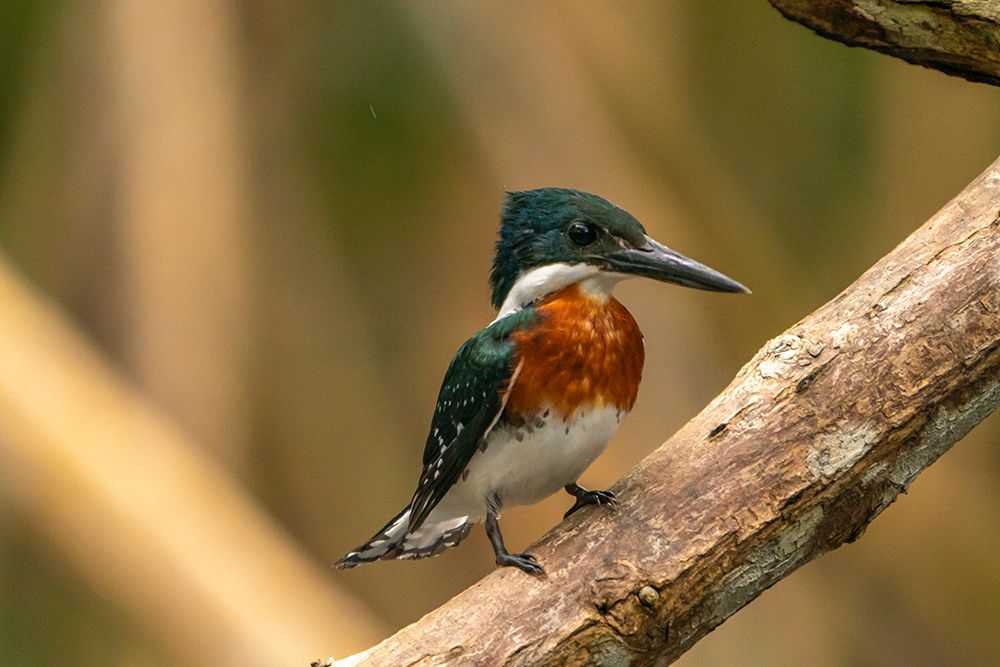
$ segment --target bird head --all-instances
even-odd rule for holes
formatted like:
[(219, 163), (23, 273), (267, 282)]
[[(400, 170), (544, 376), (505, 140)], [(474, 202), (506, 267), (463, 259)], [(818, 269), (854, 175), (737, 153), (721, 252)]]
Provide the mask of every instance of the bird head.
[(626, 211), (596, 195), (565, 188), (544, 188), (533, 190), (508, 193), (503, 209), (491, 278), (493, 304), (503, 313), (519, 308), (544, 295), (576, 282), (590, 281), (609, 286), (624, 278), (638, 276), (705, 290), (749, 293), (748, 289), (736, 281), (669, 248), (648, 236), (642, 224)]

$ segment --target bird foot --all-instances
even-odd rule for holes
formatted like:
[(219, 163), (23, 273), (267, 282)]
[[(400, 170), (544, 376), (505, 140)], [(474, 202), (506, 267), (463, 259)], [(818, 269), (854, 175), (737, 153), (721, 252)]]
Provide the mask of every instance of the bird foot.
[(589, 490), (574, 484), (570, 484), (565, 487), (566, 491), (576, 498), (574, 505), (564, 514), (564, 519), (572, 514), (579, 509), (587, 505), (607, 505), (612, 506), (616, 504), (617, 498), (613, 492), (606, 490)]
[(526, 553), (518, 554), (513, 554), (505, 553), (497, 555), (496, 562), (498, 566), (509, 566), (516, 567), (526, 573), (533, 575), (544, 575), (545, 571), (541, 564), (536, 560), (534, 556)]

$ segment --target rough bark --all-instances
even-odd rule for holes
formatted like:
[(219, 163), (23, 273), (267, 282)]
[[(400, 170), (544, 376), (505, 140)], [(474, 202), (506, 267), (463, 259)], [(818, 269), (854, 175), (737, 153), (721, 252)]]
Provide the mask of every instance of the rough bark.
[(819, 34), (852, 46), (864, 46), (918, 64), (971, 80), (1000, 85), (1000, 3), (987, 0), (770, 0), (771, 4), (787, 17), (808, 27)]
[(547, 577), (533, 578), (512, 569), (496, 571), (437, 610), (368, 651), (336, 663), (383, 665), (495, 664), (517, 665), (666, 664), (678, 657), (696, 641), (798, 566), (861, 535), (867, 525), (925, 468), (998, 406), (1000, 389), (1000, 159), (934, 217), (833, 300), (766, 344), (711, 404), (613, 488), (622, 501), (616, 511), (592, 507), (571, 516), (530, 549), (548, 569)]

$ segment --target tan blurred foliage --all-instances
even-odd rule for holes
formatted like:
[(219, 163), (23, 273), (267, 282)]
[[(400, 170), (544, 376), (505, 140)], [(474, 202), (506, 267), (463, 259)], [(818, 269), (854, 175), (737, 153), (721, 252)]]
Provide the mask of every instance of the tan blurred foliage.
[[(0, 426), (0, 664), (196, 664), (211, 656), (298, 655), (295, 633), (266, 632), (290, 617), (245, 579), (211, 600), (167, 593), (234, 581), (208, 543), (192, 540), (169, 549), (157, 540), (218, 522), (217, 546), (252, 533), (231, 550), (233, 572), (272, 572), (267, 588), (290, 600), (329, 595), (324, 618), (348, 618), (376, 634), (416, 619), (493, 568), (482, 534), (438, 558), (322, 574), (324, 566), (368, 536), (409, 499), (438, 382), (457, 344), (492, 317), (485, 282), (502, 190), (562, 184), (602, 193), (637, 215), (655, 236), (754, 287), (755, 297), (738, 301), (636, 281), (619, 290), (647, 335), (647, 367), (638, 406), (606, 455), (585, 475), (584, 484), (608, 485), (698, 410), (766, 339), (838, 292), (993, 160), (1000, 146), (1000, 91), (828, 42), (783, 19), (764, 2), (318, 3), (66, 3), (13, 0), (0, 12), (0, 239), (6, 260), (69, 313), (76, 325), (132, 382), (121, 399), (152, 406), (190, 435), (169, 442), (198, 479), (217, 479), (226, 501), (178, 503), (173, 523), (148, 513), (152, 527), (115, 523), (67, 484), (32, 488), (32, 482), (87, 477), (48, 449), (33, 451), (8, 423)], [(928, 471), (858, 542), (810, 564), (734, 617), (683, 658), (685, 665), (989, 664), (1000, 659), (999, 419), (992, 418)], [(38, 424), (61, 425), (61, 445), (112, 479), (98, 498), (119, 497), (140, 518), (151, 494), (123, 492), (150, 470), (141, 452), (159, 437), (136, 438), (131, 471), (96, 432), (74, 441), (71, 422), (26, 365), (9, 364), (4, 385), (42, 411)], [(561, 498), (505, 513), (505, 534), (512, 546), (525, 545), (559, 520), (567, 501)], [(359, 649), (330, 627), (328, 653)], [(63, 475), (26, 479), (29, 460)], [(115, 580), (124, 573), (147, 582), (137, 589)], [(9, 317), (14, 304), (0, 291), (0, 317)], [(295, 565), (272, 567), (275, 552)]]

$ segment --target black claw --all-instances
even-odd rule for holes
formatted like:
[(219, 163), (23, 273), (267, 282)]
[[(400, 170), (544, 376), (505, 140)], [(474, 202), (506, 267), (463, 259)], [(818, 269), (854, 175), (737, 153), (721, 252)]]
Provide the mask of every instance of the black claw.
[(605, 504), (612, 505), (616, 503), (617, 499), (615, 494), (608, 490), (594, 490), (588, 492), (588, 497), (593, 498), (593, 502), (598, 505)]
[(613, 492), (606, 490), (588, 490), (576, 484), (570, 484), (565, 487), (565, 490), (576, 498), (574, 505), (564, 514), (564, 519), (566, 518), (582, 507), (593, 504), (598, 505), (607, 505), (612, 506), (616, 504), (617, 500), (616, 496)]
[(544, 575), (545, 571), (541, 564), (536, 560), (534, 556), (525, 553), (521, 554), (511, 554), (498, 554), (496, 560), (498, 566), (509, 566), (516, 567), (526, 573), (533, 575)]
[(527, 553), (511, 554), (506, 550), (500, 530), (496, 512), (491, 509), (486, 512), (485, 529), (494, 550), (497, 565), (516, 567), (526, 573), (533, 575), (545, 575), (545, 570), (533, 556)]

